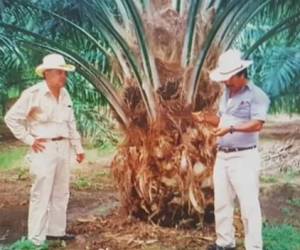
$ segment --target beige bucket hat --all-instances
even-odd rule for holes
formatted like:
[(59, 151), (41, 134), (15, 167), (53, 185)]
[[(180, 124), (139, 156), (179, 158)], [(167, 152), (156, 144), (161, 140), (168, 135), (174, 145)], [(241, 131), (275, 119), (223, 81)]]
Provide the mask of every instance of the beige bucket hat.
[(250, 60), (243, 60), (240, 51), (235, 49), (230, 49), (222, 54), (219, 58), (217, 67), (213, 70), (210, 73), (210, 79), (217, 82), (224, 81), (228, 80), (231, 77), (249, 66), (254, 62)]
[(46, 55), (43, 59), (43, 63), (42, 64), (37, 66), (35, 70), (36, 74), (42, 77), (45, 70), (50, 69), (58, 69), (66, 71), (75, 71), (75, 66), (70, 64), (66, 64), (65, 60), (63, 56), (59, 54), (48, 54), (50, 55)]

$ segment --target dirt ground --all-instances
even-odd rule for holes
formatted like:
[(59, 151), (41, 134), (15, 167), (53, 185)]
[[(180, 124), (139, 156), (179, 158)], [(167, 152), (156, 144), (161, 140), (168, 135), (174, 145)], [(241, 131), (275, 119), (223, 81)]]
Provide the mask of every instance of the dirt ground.
[[(128, 217), (123, 214), (118, 201), (118, 195), (111, 178), (109, 163), (114, 155), (108, 155), (93, 161), (87, 160), (83, 166), (76, 166), (73, 172), (71, 188), (71, 193), (68, 212), (68, 231), (76, 235), (76, 240), (70, 243), (60, 242), (54, 242), (49, 249), (90, 250), (174, 250), (186, 249), (184, 250), (206, 249), (207, 245), (214, 241), (213, 225), (207, 226), (203, 229), (188, 229), (164, 228)], [(15, 169), (1, 172), (0, 179), (0, 247), (13, 242), (26, 235), (26, 226), (30, 185), (30, 177), (27, 170)], [(262, 183), (261, 196), (262, 211), (265, 220), (272, 223), (289, 223), (300, 228), (300, 219), (296, 219), (300, 213), (300, 206), (295, 206), (292, 201), (300, 201), (300, 174), (289, 178), (286, 174), (280, 174), (276, 176), (266, 177)], [(270, 147), (274, 140), (278, 143), (290, 138), (296, 139), (294, 145), (300, 145), (300, 121), (284, 122), (275, 121), (267, 124), (262, 135), (262, 147)], [(1, 137), (0, 150), (4, 150), (6, 144), (20, 146), (7, 134)], [(241, 235), (237, 235), (239, 249), (243, 249)]]

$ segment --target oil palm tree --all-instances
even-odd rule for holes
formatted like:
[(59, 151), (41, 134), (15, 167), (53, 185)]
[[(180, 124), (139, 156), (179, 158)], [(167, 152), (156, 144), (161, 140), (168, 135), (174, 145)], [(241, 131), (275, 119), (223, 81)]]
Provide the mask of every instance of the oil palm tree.
[[(7, 45), (35, 50), (56, 52), (62, 54), (71, 62), (77, 65), (78, 73), (93, 84), (95, 88), (105, 96), (123, 133), (124, 137), (112, 164), (113, 174), (120, 192), (120, 199), (123, 207), (127, 213), (165, 225), (170, 225), (201, 222), (206, 210), (212, 207), (213, 202), (212, 173), (216, 150), (216, 139), (209, 124), (199, 123), (192, 119), (191, 111), (217, 112), (217, 101), (221, 91), (220, 86), (210, 81), (208, 75), (209, 70), (213, 68), (220, 53), (232, 46), (243, 29), (270, 6), (292, 3), (299, 8), (299, 1), (259, 0), (250, 1), (244, 0), (121, 0), (88, 0), (40, 1), (37, 5), (36, 1), (2, 0), (3, 10), (0, 25), (2, 32), (1, 37), (7, 41)], [(299, 14), (296, 10), (295, 14), (288, 14), (262, 33), (250, 47), (244, 56), (251, 56), (252, 52), (277, 33), (299, 25)]]

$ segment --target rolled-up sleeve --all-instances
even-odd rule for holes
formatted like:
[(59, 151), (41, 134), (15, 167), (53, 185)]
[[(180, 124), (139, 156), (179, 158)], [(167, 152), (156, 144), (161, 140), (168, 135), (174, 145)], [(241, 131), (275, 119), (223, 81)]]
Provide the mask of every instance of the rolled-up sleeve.
[(253, 99), (251, 105), (251, 118), (252, 120), (256, 120), (265, 121), (267, 116), (267, 114), (270, 104), (270, 100), (266, 94), (261, 90), (260, 89), (254, 93)]
[(81, 142), (81, 138), (79, 132), (77, 130), (76, 126), (76, 122), (73, 110), (72, 109), (71, 116), (69, 123), (70, 135), (70, 140), (71, 144), (75, 149), (76, 153), (79, 154), (84, 153), (84, 151)]
[(15, 137), (23, 142), (28, 145), (32, 145), (33, 144), (35, 139), (34, 138), (29, 132), (26, 125), (26, 121), (28, 114), (31, 109), (31, 97), (30, 92), (26, 91), (24, 91), (21, 96), (17, 101), (6, 114), (4, 118), (4, 121)]
[(81, 142), (81, 137), (77, 129), (76, 125), (76, 121), (73, 108), (71, 107), (73, 107), (70, 95), (66, 92), (65, 92), (67, 100), (68, 105), (71, 109), (71, 111), (68, 123), (69, 132), (70, 140), (71, 145), (74, 147), (76, 154), (80, 154), (85, 152), (84, 151)]

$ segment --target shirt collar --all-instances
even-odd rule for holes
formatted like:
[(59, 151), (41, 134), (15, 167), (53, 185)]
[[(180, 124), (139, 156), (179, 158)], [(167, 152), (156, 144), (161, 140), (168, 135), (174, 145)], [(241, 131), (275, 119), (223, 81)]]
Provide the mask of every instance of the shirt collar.
[[(248, 90), (251, 91), (253, 90), (254, 86), (252, 82), (250, 81), (246, 82), (248, 83), (243, 87), (244, 88), (240, 90), (239, 94), (243, 93)], [(225, 88), (225, 93), (226, 99), (229, 99), (229, 90), (226, 86)]]
[(51, 93), (45, 80), (40, 83), (40, 88), (41, 94), (45, 95), (49, 93), (50, 94)]
[[(51, 94), (51, 92), (48, 86), (46, 81), (44, 79), (40, 84), (40, 90), (42, 95)], [(65, 88), (62, 88), (60, 92), (60, 97), (64, 97), (65, 96), (65, 92), (66, 92)]]

